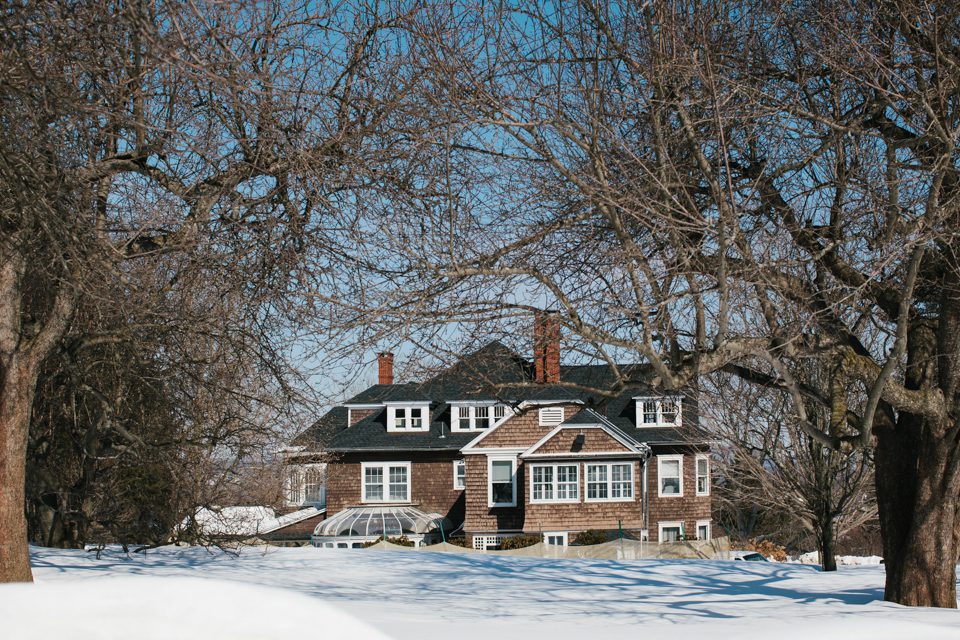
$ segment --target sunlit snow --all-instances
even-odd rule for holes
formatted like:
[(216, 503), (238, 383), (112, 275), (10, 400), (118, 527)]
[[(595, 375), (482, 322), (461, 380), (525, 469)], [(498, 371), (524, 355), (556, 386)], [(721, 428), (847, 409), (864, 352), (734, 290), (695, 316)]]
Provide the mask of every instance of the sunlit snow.
[(807, 565), (721, 561), (650, 560), (621, 562), (606, 560), (562, 560), (489, 555), (302, 548), (296, 549), (249, 547), (237, 555), (197, 548), (166, 548), (129, 556), (113, 548), (98, 558), (91, 552), (32, 548), (36, 584), (0, 586), (0, 636), (7, 638), (245, 638), (413, 638), (595, 640), (603, 638), (678, 638), (869, 639), (960, 638), (960, 611), (908, 608), (882, 602), (883, 566), (845, 566), (830, 575)]

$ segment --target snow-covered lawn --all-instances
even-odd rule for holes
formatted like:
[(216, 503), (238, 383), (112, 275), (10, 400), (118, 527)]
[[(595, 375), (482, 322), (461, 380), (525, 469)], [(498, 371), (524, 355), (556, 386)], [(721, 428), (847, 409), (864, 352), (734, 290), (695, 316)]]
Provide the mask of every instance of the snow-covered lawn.
[(0, 586), (0, 637), (7, 638), (277, 638), (413, 638), (592, 640), (611, 638), (695, 638), (703, 640), (757, 638), (820, 640), (960, 638), (960, 611), (906, 608), (882, 602), (883, 566), (843, 567), (835, 574), (820, 573), (815, 567), (793, 564), (659, 560), (621, 562), (604, 560), (559, 560), (489, 555), (252, 547), (237, 556), (198, 548), (169, 548), (128, 556), (117, 550), (107, 551), (99, 561), (91, 552), (32, 549), (36, 585)]

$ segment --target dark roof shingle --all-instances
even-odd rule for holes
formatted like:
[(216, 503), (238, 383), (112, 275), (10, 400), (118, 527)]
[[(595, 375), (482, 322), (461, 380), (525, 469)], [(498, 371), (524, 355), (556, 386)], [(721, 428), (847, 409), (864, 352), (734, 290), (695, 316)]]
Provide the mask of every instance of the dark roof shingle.
[(450, 401), (499, 400), (505, 402), (578, 400), (597, 411), (623, 432), (640, 442), (656, 443), (705, 442), (706, 434), (700, 429), (697, 402), (695, 393), (684, 394), (682, 428), (637, 427), (634, 397), (654, 393), (640, 381), (648, 368), (640, 365), (621, 366), (621, 375), (633, 381), (627, 389), (612, 397), (597, 393), (597, 390), (614, 389), (617, 380), (608, 365), (578, 365), (561, 367), (561, 384), (538, 384), (533, 382), (531, 364), (497, 341), (461, 359), (449, 368), (422, 382), (388, 385), (372, 385), (343, 404), (378, 404), (386, 402), (431, 402), (429, 432), (388, 433), (386, 429), (386, 410), (379, 410), (347, 428), (347, 408), (337, 406), (293, 440), (293, 444), (310, 447), (319, 445), (331, 451), (386, 450), (422, 451), (439, 450), (459, 450), (475, 437), (476, 433), (450, 433)]

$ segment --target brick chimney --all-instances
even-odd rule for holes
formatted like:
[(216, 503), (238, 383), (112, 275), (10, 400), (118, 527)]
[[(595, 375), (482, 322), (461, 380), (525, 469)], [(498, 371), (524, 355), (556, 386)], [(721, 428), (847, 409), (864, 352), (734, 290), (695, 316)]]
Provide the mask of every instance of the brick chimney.
[(382, 352), (377, 354), (378, 366), (378, 384), (385, 385), (389, 385), (394, 383), (394, 375), (393, 370), (394, 354), (390, 352)]
[(560, 325), (558, 315), (554, 312), (541, 311), (535, 314), (534, 323), (534, 355), (535, 379), (536, 383), (556, 383), (560, 381)]

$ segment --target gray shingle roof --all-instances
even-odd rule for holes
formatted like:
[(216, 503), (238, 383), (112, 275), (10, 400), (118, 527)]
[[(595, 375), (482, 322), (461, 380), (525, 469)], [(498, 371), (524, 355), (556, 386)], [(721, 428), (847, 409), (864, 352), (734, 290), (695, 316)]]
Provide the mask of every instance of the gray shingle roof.
[(347, 429), (348, 411), (345, 407), (337, 406), (330, 410), (310, 426), (295, 437), (290, 444), (294, 446), (303, 446), (309, 450), (314, 451), (331, 440), (336, 433)]
[(382, 409), (358, 422), (351, 427), (339, 432), (328, 443), (327, 448), (332, 451), (384, 451), (393, 450), (416, 451), (441, 451), (450, 450), (457, 451), (476, 437), (478, 433), (450, 432), (450, 413), (448, 404), (432, 406), (430, 412), (431, 423), (429, 432), (392, 433), (386, 431), (386, 409)]
[[(683, 410), (683, 428), (637, 428), (634, 397), (656, 393), (640, 381), (648, 368), (638, 365), (621, 366), (622, 374), (632, 380), (630, 386), (612, 398), (596, 391), (613, 388), (617, 380), (607, 365), (561, 366), (560, 384), (535, 384), (532, 377), (532, 365), (499, 342), (491, 342), (480, 350), (460, 359), (456, 364), (423, 382), (389, 385), (374, 385), (351, 398), (345, 404), (368, 404), (405, 401), (431, 401), (429, 432), (391, 433), (386, 432), (386, 409), (380, 410), (348, 428), (346, 408), (335, 407), (294, 440), (293, 444), (315, 448), (320, 446), (332, 451), (425, 451), (458, 450), (476, 437), (477, 433), (450, 433), (450, 401), (497, 400), (505, 402), (579, 400), (605, 417), (624, 433), (640, 442), (650, 443), (704, 442), (707, 436), (700, 430), (695, 393), (684, 393)], [(567, 422), (596, 419), (578, 414)]]

